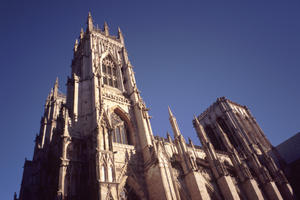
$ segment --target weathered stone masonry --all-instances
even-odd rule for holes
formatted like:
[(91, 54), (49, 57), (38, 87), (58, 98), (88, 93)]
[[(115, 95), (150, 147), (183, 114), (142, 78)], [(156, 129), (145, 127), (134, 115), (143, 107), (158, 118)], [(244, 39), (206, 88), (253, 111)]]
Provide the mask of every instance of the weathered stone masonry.
[(86, 30), (81, 30), (79, 39), (75, 43), (70, 77), (68, 77), (66, 96), (58, 91), (59, 84), (57, 79), (46, 101), (44, 114), (41, 119), (40, 133), (36, 136), (33, 159), (25, 161), (22, 183), (19, 196), (15, 195), (14, 200), (84, 200), (88, 199), (99, 200), (135, 199), (170, 200), (226, 199), (230, 200), (249, 199), (261, 200), (266, 199), (294, 199), (293, 191), (282, 172), (267, 153), (272, 147), (247, 107), (235, 103), (223, 97), (218, 98), (216, 102), (200, 115), (194, 118), (193, 124), (203, 147), (195, 146), (192, 141), (186, 142), (179, 128), (175, 117), (169, 107), (169, 119), (174, 135), (173, 139), (168, 133), (166, 139), (153, 135), (148, 110), (138, 90), (132, 66), (128, 58), (123, 35), (119, 28), (117, 37), (110, 35), (108, 26), (105, 22), (103, 29), (96, 28), (93, 23), (92, 17), (89, 13)]

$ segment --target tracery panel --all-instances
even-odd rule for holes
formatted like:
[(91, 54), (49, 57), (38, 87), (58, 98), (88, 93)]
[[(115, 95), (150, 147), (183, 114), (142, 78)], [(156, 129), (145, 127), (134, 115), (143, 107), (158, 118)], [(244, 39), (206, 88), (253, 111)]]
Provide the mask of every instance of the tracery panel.
[(118, 88), (119, 86), (118, 82), (118, 78), (117, 67), (110, 57), (109, 55), (108, 57), (104, 58), (102, 62), (102, 67), (103, 83), (112, 87)]
[(129, 137), (129, 133), (128, 128), (126, 122), (121, 119), (117, 114), (113, 113), (112, 116), (112, 121), (113, 127), (112, 136), (113, 142), (125, 144), (130, 144)]

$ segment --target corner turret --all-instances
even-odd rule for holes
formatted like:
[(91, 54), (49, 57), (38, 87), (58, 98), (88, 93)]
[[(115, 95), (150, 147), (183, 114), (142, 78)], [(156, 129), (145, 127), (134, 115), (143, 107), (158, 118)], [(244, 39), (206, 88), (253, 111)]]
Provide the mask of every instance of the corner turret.
[(88, 13), (87, 24), (87, 32), (91, 32), (93, 29), (93, 22), (91, 14), (91, 12)]
[(107, 23), (105, 22), (104, 21), (104, 26), (103, 30), (105, 34), (105, 36), (109, 36), (109, 28)]
[(58, 81), (58, 77), (57, 76), (54, 86), (53, 91), (53, 96), (55, 100), (56, 96), (57, 98), (59, 85)]
[(124, 38), (122, 33), (120, 27), (118, 27), (118, 39), (120, 39), (121, 43), (124, 44)]

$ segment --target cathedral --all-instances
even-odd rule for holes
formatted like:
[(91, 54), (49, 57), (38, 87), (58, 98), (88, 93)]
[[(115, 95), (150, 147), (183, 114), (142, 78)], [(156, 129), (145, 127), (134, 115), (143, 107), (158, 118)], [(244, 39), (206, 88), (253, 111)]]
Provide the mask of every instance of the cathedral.
[(14, 200), (161, 200), (269, 200), (296, 199), (292, 189), (284, 174), (277, 164), (280, 158), (270, 156), (269, 152), (273, 148), (247, 107), (231, 101), (223, 97), (219, 98), (205, 111), (191, 120), (202, 146), (194, 145), (190, 139), (186, 141), (180, 130), (175, 117), (169, 107), (169, 119), (173, 132), (164, 138), (153, 135), (148, 110), (138, 90), (133, 69), (128, 57), (122, 33), (119, 28), (117, 36), (112, 36), (106, 23), (102, 29), (96, 27), (89, 12), (86, 31), (81, 30), (79, 38), (75, 43), (70, 76), (67, 81), (67, 89), (66, 94), (59, 92), (58, 78), (46, 100), (44, 111), (40, 124), (40, 130), (35, 139), (34, 154), (32, 160), (25, 160), (22, 182), (19, 195), (14, 194)]

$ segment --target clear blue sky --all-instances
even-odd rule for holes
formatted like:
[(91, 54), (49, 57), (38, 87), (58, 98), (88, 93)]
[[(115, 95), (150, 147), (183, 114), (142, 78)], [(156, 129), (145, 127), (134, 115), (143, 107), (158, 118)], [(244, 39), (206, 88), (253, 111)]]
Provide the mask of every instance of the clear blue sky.
[(60, 78), (61, 90), (65, 91), (66, 78), (70, 73), (73, 46), (75, 39), (79, 36), (80, 28), (85, 27), (88, 10), (91, 11), (95, 23), (102, 27), (104, 20), (108, 22), (112, 34), (116, 34), (118, 25), (122, 29), (131, 61), (134, 66), (138, 86), (152, 116), (152, 127), (155, 134), (164, 136), (167, 131), (172, 131), (168, 121), (167, 105), (171, 106), (183, 134), (190, 137), (199, 144), (192, 126), (193, 115), (201, 113), (220, 96), (225, 96), (234, 101), (248, 106), (273, 145), (277, 145), (300, 130), (300, 96), (299, 92), (300, 72), (300, 1), (242, 1), (191, 1), (73, 1), (24, 1), (2, 0), (0, 4), (1, 69), (0, 88), (0, 115), (1, 129), (0, 152), (1, 161), (0, 180), (0, 199), (12, 199), (14, 190), (19, 192), (24, 158), (32, 158), (35, 134), (39, 131), (39, 126), (45, 100), (57, 76)]

